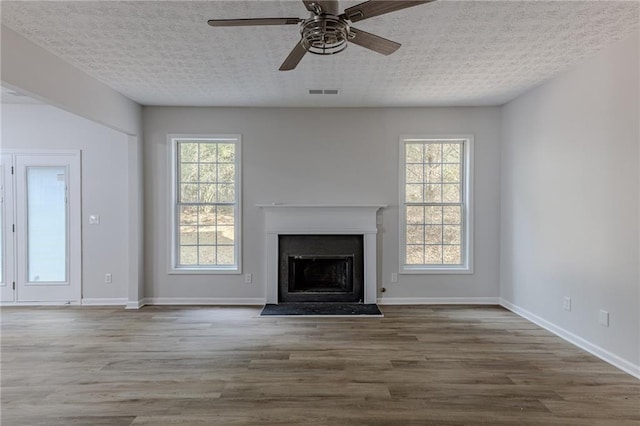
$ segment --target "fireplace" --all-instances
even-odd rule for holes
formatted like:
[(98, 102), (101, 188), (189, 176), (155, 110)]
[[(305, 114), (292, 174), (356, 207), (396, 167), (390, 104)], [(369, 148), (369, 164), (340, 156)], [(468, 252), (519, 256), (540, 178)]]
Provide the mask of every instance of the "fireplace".
[[(382, 204), (340, 205), (276, 204), (257, 204), (264, 212), (265, 238), (266, 304), (277, 304), (284, 301), (282, 297), (309, 297), (296, 295), (303, 293), (324, 293), (323, 297), (330, 295), (338, 300), (343, 297), (356, 302), (362, 301), (366, 304), (377, 303), (377, 226), (381, 217), (377, 215), (378, 210), (387, 206)], [(294, 250), (286, 253), (287, 266), (283, 267), (280, 262), (283, 257), (281, 250), (283, 237), (319, 238), (314, 245), (320, 250), (330, 247), (332, 251)], [(336, 243), (327, 243), (324, 237), (341, 237), (358, 240), (360, 245), (336, 252)], [(293, 272), (298, 274), (306, 269), (306, 276), (299, 278), (297, 274), (291, 283), (288, 277), (291, 268), (296, 268)], [(345, 268), (353, 270), (353, 278), (345, 279), (340, 275)], [(286, 296), (281, 289), (280, 284), (285, 273), (287, 277)], [(289, 265), (289, 257), (293, 257), (294, 266)], [(327, 267), (325, 271), (321, 273), (316, 270), (322, 267)]]
[(362, 235), (279, 235), (279, 244), (278, 301), (286, 302), (362, 302), (364, 297), (363, 239)]

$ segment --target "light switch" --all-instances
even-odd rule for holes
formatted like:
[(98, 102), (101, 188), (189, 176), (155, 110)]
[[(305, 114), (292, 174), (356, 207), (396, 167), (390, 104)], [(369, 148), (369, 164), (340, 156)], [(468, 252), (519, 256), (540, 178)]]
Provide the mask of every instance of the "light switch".
[(100, 222), (100, 216), (96, 214), (93, 214), (89, 216), (89, 224), (92, 225), (98, 225)]

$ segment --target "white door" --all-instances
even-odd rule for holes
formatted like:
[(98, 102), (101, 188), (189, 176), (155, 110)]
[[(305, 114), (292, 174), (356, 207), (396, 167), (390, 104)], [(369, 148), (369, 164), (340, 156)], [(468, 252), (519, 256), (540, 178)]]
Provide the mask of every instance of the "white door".
[(15, 301), (20, 302), (63, 302), (80, 303), (81, 291), (80, 200), (80, 152), (73, 154), (30, 154), (17, 153), (14, 158), (15, 166), (14, 176), (15, 188), (15, 280), (16, 284)]
[(13, 181), (13, 173), (14, 169), (13, 160), (13, 156), (5, 154), (0, 155), (0, 302), (11, 302), (15, 301), (15, 258), (14, 209), (15, 207), (13, 193), (14, 188)]

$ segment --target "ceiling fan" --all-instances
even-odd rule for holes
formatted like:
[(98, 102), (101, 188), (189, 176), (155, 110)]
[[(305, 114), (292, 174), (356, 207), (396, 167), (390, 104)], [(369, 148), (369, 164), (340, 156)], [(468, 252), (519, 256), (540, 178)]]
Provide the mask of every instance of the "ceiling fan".
[(351, 23), (392, 12), (406, 8), (428, 3), (435, 0), (417, 1), (408, 1), (394, 0), (388, 1), (370, 0), (346, 9), (339, 15), (338, 0), (303, 0), (304, 5), (311, 14), (308, 19), (296, 18), (265, 18), (243, 19), (209, 19), (208, 24), (214, 27), (250, 26), (269, 25), (295, 25), (300, 24), (301, 39), (293, 49), (278, 70), (282, 71), (293, 70), (307, 52), (322, 55), (329, 55), (338, 53), (344, 50), (349, 42), (354, 43), (370, 50), (386, 55), (395, 52), (401, 45), (395, 42), (353, 27)]

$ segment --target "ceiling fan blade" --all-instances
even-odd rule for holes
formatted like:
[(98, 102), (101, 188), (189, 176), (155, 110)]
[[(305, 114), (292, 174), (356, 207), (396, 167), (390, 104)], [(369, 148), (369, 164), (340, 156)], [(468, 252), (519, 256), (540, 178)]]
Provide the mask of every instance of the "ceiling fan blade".
[(286, 71), (295, 69), (298, 64), (306, 53), (306, 51), (303, 46), (301, 41), (300, 40), (296, 46), (293, 49), (283, 63), (279, 69), (281, 71)]
[(393, 0), (389, 1), (371, 0), (346, 9), (343, 16), (353, 22), (355, 22), (392, 12), (406, 8), (428, 3), (436, 0), (414, 1), (409, 1)]
[(337, 0), (303, 0), (304, 5), (310, 12), (314, 13), (316, 12), (312, 5), (315, 4), (320, 6), (323, 13), (334, 15), (339, 15), (339, 6)]
[(397, 50), (401, 45), (401, 44), (361, 30), (351, 27), (351, 32), (356, 36), (348, 41), (384, 55), (389, 55)]
[(274, 25), (292, 25), (297, 24), (303, 20), (299, 18), (256, 18), (254, 19), (217, 19), (208, 20), (208, 25), (215, 27), (251, 26)]

